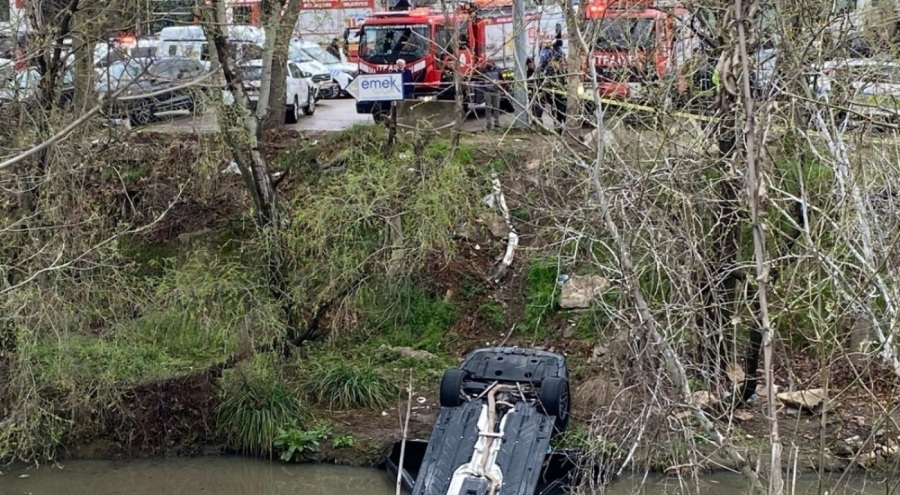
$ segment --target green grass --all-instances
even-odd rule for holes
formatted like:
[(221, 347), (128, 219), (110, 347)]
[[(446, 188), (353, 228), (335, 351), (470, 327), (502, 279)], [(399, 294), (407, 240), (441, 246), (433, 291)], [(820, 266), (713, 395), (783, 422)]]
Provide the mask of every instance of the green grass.
[(576, 320), (575, 324), (574, 339), (578, 340), (587, 341), (597, 339), (602, 337), (603, 330), (607, 329), (612, 323), (612, 316), (617, 309), (619, 297), (619, 292), (615, 290), (608, 290), (600, 299), (597, 304), (575, 316)]
[(372, 363), (367, 361), (348, 361), (339, 355), (318, 361), (306, 370), (307, 374), (305, 379), (306, 387), (311, 395), (318, 403), (326, 405), (334, 410), (344, 410), (385, 406), (396, 396), (396, 389)]
[(54, 339), (45, 339), (36, 343), (29, 349), (24, 350), (31, 358), (37, 372), (36, 382), (39, 386), (65, 390), (73, 390), (92, 385), (125, 384), (169, 376), (178, 372), (190, 369), (192, 362), (166, 353), (164, 349), (143, 344), (136, 341), (121, 341), (89, 336), (70, 335)]
[(478, 310), (479, 315), (490, 325), (495, 329), (501, 330), (506, 328), (506, 316), (504, 308), (498, 303), (494, 301), (486, 300), (479, 305)]
[(542, 325), (555, 310), (558, 303), (559, 294), (557, 261), (553, 259), (537, 259), (529, 262), (526, 275), (526, 304), (522, 320), (520, 323), (523, 330), (531, 332), (537, 338), (543, 335)]
[(392, 346), (405, 346), (434, 353), (441, 353), (459, 337), (449, 330), (458, 318), (458, 310), (453, 303), (429, 294), (412, 282), (403, 282), (397, 286), (374, 288), (360, 298), (361, 311), (376, 343)]
[[(32, 330), (31, 339), (22, 339), (22, 353), (37, 369), (36, 385), (67, 390), (82, 388), (87, 390), (106, 385), (125, 385), (172, 376), (208, 366), (233, 354), (242, 340), (251, 345), (256, 341), (269, 340), (280, 331), (279, 314), (251, 268), (226, 259), (199, 260), (188, 257), (180, 267), (168, 266), (162, 277), (128, 295), (133, 301), (122, 305), (122, 314), (96, 319), (97, 332), (77, 331)], [(137, 315), (123, 314), (129, 310)]]
[(101, 180), (107, 181), (120, 182), (129, 185), (145, 177), (149, 177), (152, 172), (152, 166), (147, 163), (142, 163), (138, 165), (130, 164), (123, 167), (114, 167), (104, 168), (101, 173)]
[(394, 351), (385, 350), (375, 353), (374, 362), (388, 373), (393, 383), (398, 384), (399, 388), (405, 387), (409, 379), (411, 371), (416, 384), (428, 387), (436, 391), (444, 372), (448, 369), (458, 365), (458, 355), (447, 352), (437, 354), (431, 359), (415, 359), (411, 357), (402, 355)]

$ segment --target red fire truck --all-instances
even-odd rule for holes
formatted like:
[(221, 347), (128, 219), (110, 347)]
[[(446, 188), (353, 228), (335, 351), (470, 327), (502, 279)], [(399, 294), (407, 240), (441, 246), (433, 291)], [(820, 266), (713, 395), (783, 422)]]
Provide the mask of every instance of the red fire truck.
[(655, 0), (593, 0), (585, 9), (586, 24), (585, 29), (590, 43), (591, 53), (589, 60), (594, 66), (596, 73), (596, 85), (600, 98), (642, 99), (647, 96), (649, 86), (672, 87), (682, 94), (686, 93), (690, 87), (691, 76), (688, 62), (698, 53), (699, 40), (690, 25), (692, 18), (690, 12), (678, 3)]
[[(435, 95), (440, 99), (454, 99), (453, 71), (458, 70), (464, 76), (470, 75), (490, 60), (502, 70), (512, 69), (514, 60), (514, 39), (511, 0), (480, 0), (460, 7), (458, 11), (448, 13), (421, 8), (406, 11), (373, 13), (362, 22), (359, 31), (359, 74), (369, 74), (394, 71), (398, 60), (403, 59), (413, 74), (414, 96)], [(564, 32), (565, 22), (562, 10), (556, 6), (529, 10), (525, 15), (525, 27), (528, 34), (527, 56), (534, 57), (543, 34), (552, 33), (566, 39)], [(379, 116), (387, 110), (378, 102), (357, 100), (357, 112)], [(467, 95), (468, 103), (479, 103), (474, 99), (478, 95)], [(459, 46), (454, 46), (455, 32), (458, 32)]]

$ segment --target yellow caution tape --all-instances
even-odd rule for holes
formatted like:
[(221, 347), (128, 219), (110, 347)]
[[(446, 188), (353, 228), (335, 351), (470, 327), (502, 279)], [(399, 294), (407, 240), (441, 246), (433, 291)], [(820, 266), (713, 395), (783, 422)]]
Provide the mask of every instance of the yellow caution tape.
[[(601, 98), (599, 101), (603, 104), (609, 106), (615, 106), (626, 109), (631, 110), (649, 113), (661, 113), (658, 109), (650, 106), (616, 99)], [(698, 120), (708, 122), (716, 122), (721, 120), (721, 117), (708, 116), (682, 111), (670, 112), (670, 115), (681, 118)], [(900, 137), (887, 137), (865, 136), (867, 144), (900, 144)], [(595, 101), (591, 92), (585, 91), (583, 86), (579, 85), (577, 93), (580, 98), (586, 101)], [(563, 96), (567, 96), (567, 92), (563, 90), (551, 89), (546, 89), (545, 92)], [(771, 130), (778, 131), (786, 131), (788, 127), (775, 124), (770, 127)], [(821, 136), (821, 132), (808, 130), (806, 133), (813, 136)]]

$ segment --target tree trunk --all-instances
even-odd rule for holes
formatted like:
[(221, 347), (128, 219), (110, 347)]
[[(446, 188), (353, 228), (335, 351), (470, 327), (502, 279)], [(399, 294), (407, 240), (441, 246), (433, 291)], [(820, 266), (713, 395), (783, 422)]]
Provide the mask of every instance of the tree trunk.
[(747, 32), (746, 22), (754, 26), (754, 8), (750, 6), (753, 0), (749, 0), (745, 3), (740, 0), (734, 0), (734, 9), (736, 14), (744, 116), (744, 148), (747, 167), (747, 176), (746, 183), (753, 235), (754, 254), (756, 269), (757, 296), (754, 303), (758, 309), (759, 332), (762, 336), (762, 345), (765, 379), (767, 391), (767, 417), (771, 447), (771, 459), (768, 495), (779, 495), (783, 494), (782, 465), (781, 459), (782, 449), (778, 426), (776, 398), (774, 388), (773, 357), (773, 332), (770, 322), (767, 300), (768, 272), (764, 227), (761, 218), (766, 198), (763, 175), (760, 169), (760, 156), (757, 149), (761, 148), (757, 132), (757, 117), (754, 112), (754, 102), (751, 86), (750, 57), (747, 47), (753, 45), (752, 34)]
[(266, 24), (267, 44), (271, 38), (273, 43), (271, 47), (272, 52), (271, 81), (268, 96), (268, 112), (263, 121), (263, 128), (268, 129), (279, 127), (284, 124), (285, 107), (287, 103), (286, 98), (286, 65), (288, 58), (290, 41), (300, 13), (300, 0), (288, 0), (284, 8), (272, 13)]
[(737, 270), (739, 258), (740, 232), (740, 214), (738, 206), (738, 179), (732, 165), (737, 144), (735, 130), (737, 125), (734, 113), (735, 95), (720, 90), (717, 96), (717, 115), (721, 118), (715, 125), (715, 136), (719, 155), (715, 165), (719, 176), (716, 186), (716, 206), (712, 216), (713, 227), (710, 236), (713, 240), (707, 261), (702, 264), (700, 276), (704, 308), (697, 316), (698, 326), (701, 330), (699, 349), (703, 372), (713, 385), (720, 385), (725, 378), (727, 365), (734, 359), (733, 346), (727, 335), (738, 303), (738, 283), (740, 276)]
[[(232, 152), (233, 158), (240, 170), (245, 184), (254, 202), (257, 227), (264, 228), (278, 223), (275, 193), (272, 179), (268, 171), (262, 135), (262, 129), (257, 118), (260, 112), (255, 115), (249, 110), (249, 100), (243, 89), (242, 82), (236, 70), (237, 63), (229, 52), (226, 34), (223, 29), (227, 25), (225, 21), (224, 5), (221, 0), (211, 0), (214, 21), (206, 24), (207, 36), (211, 38), (224, 76), (227, 88), (234, 97), (234, 107), (218, 113), (220, 127)], [(264, 58), (264, 71), (260, 86), (260, 96), (266, 91), (267, 79)], [(245, 130), (241, 135), (236, 135), (234, 129), (240, 126)], [(260, 98), (259, 106), (266, 107), (265, 102)]]
[(91, 105), (90, 101), (93, 95), (94, 78), (93, 65), (93, 55), (96, 44), (90, 40), (90, 38), (81, 32), (77, 32), (72, 35), (73, 41), (73, 48), (76, 54), (76, 59), (74, 71), (74, 78), (75, 92), (73, 96), (73, 106), (78, 114), (86, 111)]
[[(268, 170), (261, 123), (266, 116), (269, 91), (272, 76), (271, 63), (275, 43), (269, 43), (263, 58), (263, 74), (260, 83), (260, 97), (257, 114), (253, 114), (249, 109), (249, 100), (243, 90), (242, 82), (235, 69), (236, 63), (229, 52), (225, 31), (225, 8), (222, 0), (211, 0), (212, 14), (204, 23), (207, 35), (211, 39), (225, 79), (227, 88), (234, 96), (234, 106), (218, 113), (219, 123), (235, 162), (240, 170), (244, 183), (254, 202), (255, 220), (261, 235), (266, 237), (266, 267), (269, 291), (281, 308), (283, 320), (287, 329), (286, 341), (276, 347), (287, 353), (290, 344), (299, 345), (303, 336), (300, 332), (295, 307), (290, 296), (286, 273), (285, 247), (283, 240), (283, 222), (279, 215), (273, 181)], [(271, 20), (272, 12), (262, 14)], [(235, 130), (243, 128), (243, 133)], [(267, 40), (273, 35), (267, 34)]]

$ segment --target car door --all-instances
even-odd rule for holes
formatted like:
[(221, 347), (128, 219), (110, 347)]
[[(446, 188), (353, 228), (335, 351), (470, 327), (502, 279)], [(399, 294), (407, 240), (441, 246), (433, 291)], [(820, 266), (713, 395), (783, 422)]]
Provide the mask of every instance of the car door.
[(202, 66), (200, 62), (194, 59), (185, 59), (174, 61), (170, 75), (172, 79), (170, 83), (174, 90), (168, 94), (168, 100), (165, 105), (166, 110), (176, 110), (189, 108), (192, 102), (194, 88), (190, 87), (182, 87), (186, 84), (199, 77), (202, 71)]
[(286, 101), (291, 104), (296, 100), (301, 106), (306, 104), (308, 96), (308, 89), (302, 76), (302, 71), (292, 62), (288, 62), (287, 78), (286, 85)]
[(142, 105), (149, 105), (153, 112), (161, 112), (168, 111), (171, 107), (172, 100), (174, 96), (173, 92), (168, 91), (176, 85), (175, 76), (177, 73), (175, 66), (175, 59), (161, 59), (153, 63), (147, 74), (139, 79), (140, 92), (145, 95), (141, 102)]

